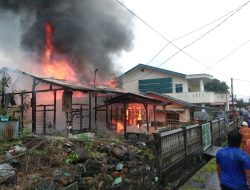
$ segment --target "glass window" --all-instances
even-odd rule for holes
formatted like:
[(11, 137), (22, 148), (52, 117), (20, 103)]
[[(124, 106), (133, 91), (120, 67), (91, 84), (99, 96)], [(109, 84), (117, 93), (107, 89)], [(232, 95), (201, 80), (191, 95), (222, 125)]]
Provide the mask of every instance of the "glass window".
[(175, 87), (176, 93), (182, 93), (183, 92), (183, 88), (182, 84), (175, 84)]

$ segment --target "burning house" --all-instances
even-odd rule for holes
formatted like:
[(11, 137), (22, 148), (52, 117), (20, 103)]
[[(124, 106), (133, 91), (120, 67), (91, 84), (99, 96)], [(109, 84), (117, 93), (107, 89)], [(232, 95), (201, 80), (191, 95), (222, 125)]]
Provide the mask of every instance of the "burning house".
[[(111, 128), (119, 128), (121, 122), (113, 121), (116, 119), (122, 121), (118, 115), (124, 113), (118, 106), (115, 110), (108, 106), (97, 109), (98, 106), (106, 104), (102, 102), (109, 100), (110, 98), (125, 93), (119, 90), (113, 90), (116, 84), (113, 79), (117, 74), (118, 66), (114, 63), (115, 57), (124, 51), (128, 51), (132, 45), (133, 38), (132, 25), (132, 16), (124, 9), (114, 2), (110, 2), (95, 0), (74, 0), (70, 1), (64, 0), (59, 0), (51, 1), (49, 0), (37, 1), (4, 0), (0, 2), (0, 9), (4, 22), (2, 26), (7, 23), (11, 26), (18, 23), (20, 27), (19, 30), (8, 30), (8, 35), (16, 37), (11, 53), (4, 48), (5, 40), (0, 47), (0, 51), (9, 55), (11, 54), (9, 62), (15, 63), (10, 66), (16, 68), (11, 70), (12, 83), (7, 94), (21, 95), (18, 99), (20, 105), (23, 105), (23, 97), (28, 94), (31, 99), (31, 113), (26, 115), (27, 120), (31, 121), (32, 129), (35, 132), (47, 133), (50, 128), (64, 129), (66, 125), (78, 130), (89, 129), (94, 126), (92, 122), (98, 127), (98, 118), (106, 118), (104, 123), (101, 120), (99, 125), (111, 126)], [(146, 114), (135, 106), (129, 106), (127, 115), (129, 124), (140, 123), (141, 117)], [(15, 51), (22, 54), (22, 59), (15, 58)], [(97, 86), (108, 86), (108, 89)], [(22, 116), (26, 114), (21, 111)], [(2, 70), (4, 74), (7, 70)], [(136, 115), (131, 118), (130, 115)]]
[[(1, 100), (4, 100), (7, 108), (13, 109), (10, 103), (5, 100), (10, 95), (15, 95), (16, 104), (21, 109), (8, 115), (13, 118), (18, 115), (21, 123), (21, 127), (30, 127), (34, 133), (46, 134), (64, 130), (75, 132), (92, 131), (104, 134), (123, 134), (126, 136), (127, 132), (151, 132), (153, 126), (155, 131), (156, 127), (151, 125), (150, 120), (156, 120), (156, 117), (149, 119), (149, 107), (152, 105), (155, 111), (156, 106), (162, 106), (162, 102), (148, 97), (136, 94), (123, 92), (123, 91), (113, 88), (108, 88), (93, 86), (85, 86), (79, 83), (58, 79), (43, 77), (17, 70), (3, 68), (1, 71), (2, 75), (6, 75), (7, 72), (14, 80), (9, 87), (12, 88), (17, 87), (21, 84), (25, 83), (26, 85), (25, 91), (22, 89), (15, 88), (15, 92), (7, 92), (1, 96)], [(25, 105), (23, 97), (29, 95), (32, 101), (25, 104), (31, 104), (31, 109), (26, 111), (23, 109)]]

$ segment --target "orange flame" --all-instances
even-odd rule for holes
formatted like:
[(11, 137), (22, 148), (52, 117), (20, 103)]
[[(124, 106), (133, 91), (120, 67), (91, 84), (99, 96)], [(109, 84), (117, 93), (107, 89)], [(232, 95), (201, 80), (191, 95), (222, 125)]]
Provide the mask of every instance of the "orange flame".
[(52, 27), (50, 23), (46, 23), (45, 28), (45, 48), (43, 60), (44, 67), (43, 68), (43, 74), (48, 77), (53, 77), (59, 79), (63, 79), (68, 80), (77, 81), (77, 79), (76, 75), (74, 71), (70, 66), (69, 62), (67, 59), (57, 58), (53, 57), (54, 48), (52, 40), (53, 31)]
[(106, 81), (100, 84), (103, 85), (115, 88), (115, 86), (116, 88), (118, 84), (116, 80), (113, 79)]
[(118, 133), (122, 132), (124, 129), (122, 128), (124, 128), (122, 123), (121, 122), (117, 122), (116, 131)]

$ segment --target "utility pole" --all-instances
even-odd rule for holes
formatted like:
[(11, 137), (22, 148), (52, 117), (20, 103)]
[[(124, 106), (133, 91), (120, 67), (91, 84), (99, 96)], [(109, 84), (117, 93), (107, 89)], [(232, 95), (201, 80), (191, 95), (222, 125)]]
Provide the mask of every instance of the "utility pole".
[(96, 74), (98, 70), (97, 67), (94, 72), (94, 86), (95, 88), (96, 78)]
[(232, 103), (232, 107), (233, 121), (235, 118), (235, 112), (234, 103), (234, 99), (233, 86), (233, 78), (231, 78), (231, 93)]

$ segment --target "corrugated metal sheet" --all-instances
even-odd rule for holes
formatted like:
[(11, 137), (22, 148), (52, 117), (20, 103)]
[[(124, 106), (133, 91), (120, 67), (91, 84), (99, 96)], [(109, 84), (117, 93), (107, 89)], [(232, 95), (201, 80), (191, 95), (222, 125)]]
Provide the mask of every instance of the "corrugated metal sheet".
[(117, 93), (121, 94), (126, 93), (124, 90), (117, 88), (110, 87), (105, 85), (106, 86), (95, 86), (87, 84), (84, 84), (80, 82), (64, 80), (62, 79), (49, 78), (39, 75), (32, 73), (28, 73), (19, 69), (15, 69), (5, 68), (6, 69), (15, 72), (21, 73), (29, 76), (46, 83), (50, 84), (54, 84), (59, 86), (68, 88), (73, 90), (85, 92), (94, 92), (113, 93)]
[(5, 122), (0, 122), (0, 141), (2, 141), (14, 139), (18, 138), (19, 130), (19, 121), (9, 121)]

